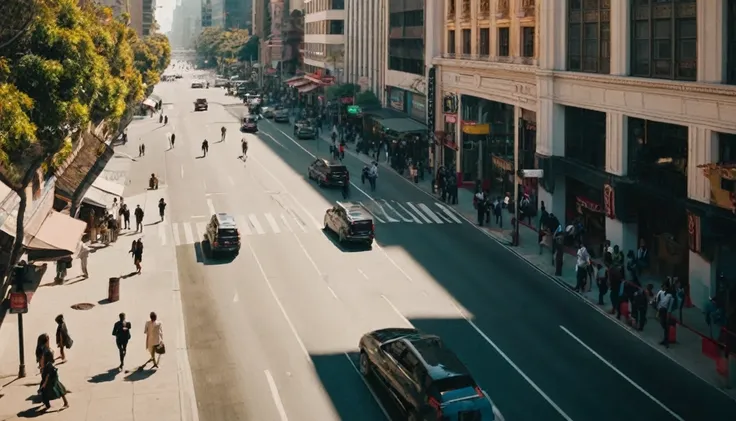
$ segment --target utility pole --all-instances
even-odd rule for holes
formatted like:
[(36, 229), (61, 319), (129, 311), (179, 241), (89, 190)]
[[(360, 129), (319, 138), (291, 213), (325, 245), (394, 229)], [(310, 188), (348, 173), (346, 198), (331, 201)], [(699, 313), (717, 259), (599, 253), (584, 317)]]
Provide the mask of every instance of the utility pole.
[(514, 214), (515, 222), (512, 227), (513, 232), (512, 245), (519, 246), (520, 242), (519, 235), (519, 225), (520, 205), (519, 201), (520, 161), (519, 147), (520, 141), (519, 137), (520, 107), (514, 105), (514, 178), (514, 195), (513, 199), (514, 207)]

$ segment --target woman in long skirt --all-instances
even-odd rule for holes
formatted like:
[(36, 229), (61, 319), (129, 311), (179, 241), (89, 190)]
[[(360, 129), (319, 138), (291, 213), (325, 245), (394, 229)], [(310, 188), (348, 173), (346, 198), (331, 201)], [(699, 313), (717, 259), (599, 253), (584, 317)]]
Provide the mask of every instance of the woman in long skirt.
[(54, 364), (53, 353), (49, 350), (47, 355), (43, 357), (44, 367), (42, 372), (41, 395), (44, 406), (47, 411), (50, 407), (50, 401), (62, 398), (64, 405), (61, 409), (65, 409), (69, 407), (69, 403), (66, 397), (67, 391), (63, 384), (59, 381), (58, 371)]

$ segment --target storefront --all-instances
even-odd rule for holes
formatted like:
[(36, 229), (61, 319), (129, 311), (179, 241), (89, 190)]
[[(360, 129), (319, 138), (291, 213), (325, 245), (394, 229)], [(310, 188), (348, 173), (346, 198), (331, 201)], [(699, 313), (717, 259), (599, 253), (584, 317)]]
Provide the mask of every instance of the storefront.
[(426, 96), (399, 88), (393, 87), (388, 87), (388, 107), (405, 114), (409, 117), (423, 124), (426, 124), (427, 108), (427, 100)]

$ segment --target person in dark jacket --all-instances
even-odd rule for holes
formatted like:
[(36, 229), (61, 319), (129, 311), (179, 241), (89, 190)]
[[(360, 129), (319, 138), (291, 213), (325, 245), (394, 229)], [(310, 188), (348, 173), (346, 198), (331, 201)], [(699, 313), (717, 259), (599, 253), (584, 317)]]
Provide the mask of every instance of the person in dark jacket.
[(63, 384), (59, 381), (58, 371), (54, 363), (53, 350), (47, 349), (42, 359), (44, 366), (42, 370), (42, 380), (40, 386), (40, 391), (41, 397), (45, 410), (50, 409), (50, 401), (61, 398), (64, 404), (62, 408), (63, 409), (69, 408), (69, 403), (66, 397), (67, 391)]
[(131, 336), (130, 330), (131, 328), (131, 323), (127, 321), (125, 313), (119, 313), (119, 320), (115, 323), (111, 334), (116, 337), (116, 343), (119, 353), (120, 366), (118, 368), (119, 372), (123, 370), (125, 357), (127, 353), (127, 346)]
[(71, 349), (73, 342), (68, 332), (67, 326), (65, 323), (63, 314), (59, 314), (55, 319), (56, 324), (57, 322), (56, 339), (57, 345), (60, 350), (60, 356), (63, 362), (66, 362), (65, 349)]

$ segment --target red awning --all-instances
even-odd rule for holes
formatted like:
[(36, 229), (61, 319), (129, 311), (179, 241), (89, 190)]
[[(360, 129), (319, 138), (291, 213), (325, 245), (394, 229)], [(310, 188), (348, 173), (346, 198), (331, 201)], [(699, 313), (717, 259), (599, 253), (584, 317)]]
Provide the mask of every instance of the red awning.
[(302, 77), (296, 77), (298, 78), (293, 78), (288, 80), (285, 82), (288, 86), (293, 87), (303, 86), (305, 84), (309, 83), (309, 81)]
[(284, 81), (285, 83), (289, 84), (289, 83), (297, 81), (303, 79), (303, 76), (295, 76), (293, 77), (288, 79)]
[(298, 89), (299, 93), (307, 93), (317, 89), (321, 87), (320, 85), (314, 84), (308, 84)]

